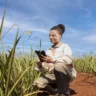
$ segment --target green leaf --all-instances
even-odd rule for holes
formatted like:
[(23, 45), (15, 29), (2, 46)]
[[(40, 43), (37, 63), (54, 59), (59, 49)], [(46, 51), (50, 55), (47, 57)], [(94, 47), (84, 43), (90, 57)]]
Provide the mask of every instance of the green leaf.
[(4, 21), (5, 16), (6, 12), (6, 8), (5, 7), (4, 12), (1, 23), (0, 30), (0, 41), (2, 37), (2, 32)]

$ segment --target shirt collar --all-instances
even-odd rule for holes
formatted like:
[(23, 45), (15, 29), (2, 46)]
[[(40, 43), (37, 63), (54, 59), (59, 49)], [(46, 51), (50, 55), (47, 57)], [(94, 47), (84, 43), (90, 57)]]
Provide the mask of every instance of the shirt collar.
[(49, 48), (50, 50), (54, 48), (58, 48), (64, 43), (62, 42), (61, 42), (56, 45), (54, 46), (53, 44), (51, 48)]

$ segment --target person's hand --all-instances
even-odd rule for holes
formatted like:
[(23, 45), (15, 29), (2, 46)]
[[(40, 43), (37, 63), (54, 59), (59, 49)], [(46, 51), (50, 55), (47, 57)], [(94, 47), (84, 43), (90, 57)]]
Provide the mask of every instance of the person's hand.
[(41, 58), (44, 62), (49, 63), (53, 63), (54, 62), (52, 58), (49, 56), (45, 56), (41, 55)]

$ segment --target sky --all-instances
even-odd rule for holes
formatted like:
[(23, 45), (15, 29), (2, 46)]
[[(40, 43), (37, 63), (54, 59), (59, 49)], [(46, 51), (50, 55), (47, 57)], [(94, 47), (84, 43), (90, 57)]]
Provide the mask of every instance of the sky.
[[(17, 47), (18, 49), (23, 50), (24, 48), (24, 52), (30, 52), (30, 47), (31, 45), (34, 50), (38, 50), (40, 49), (39, 44), (40, 46), (40, 39), (42, 42), (42, 50), (46, 50), (52, 45), (49, 39), (49, 35), (50, 29), (54, 26), (58, 24), (64, 24), (66, 28), (66, 30), (61, 40), (65, 43), (66, 43), (71, 47), (73, 54), (73, 56), (81, 56), (81, 55), (86, 53), (89, 54), (92, 50), (95, 54), (96, 52), (96, 0), (7, 0), (8, 1), (7, 4), (7, 10), (4, 23), (3, 34), (13, 25), (16, 24), (19, 26), (19, 35), (25, 32), (26, 32), (22, 37)], [(15, 36), (17, 31), (17, 27), (15, 25), (15, 27), (11, 29), (9, 33), (3, 38), (2, 43), (0, 45), (1, 48), (3, 43), (4, 48), (7, 49), (13, 46)], [(5, 4), (5, 0), (0, 0), (0, 24), (3, 15)], [(29, 35), (27, 31), (31, 31), (32, 33), (30, 40), (28, 40)]]

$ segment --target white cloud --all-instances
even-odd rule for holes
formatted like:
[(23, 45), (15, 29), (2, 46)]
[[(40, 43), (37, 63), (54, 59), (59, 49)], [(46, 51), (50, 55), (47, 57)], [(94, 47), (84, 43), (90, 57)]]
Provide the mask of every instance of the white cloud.
[[(21, 30), (25, 31), (26, 30), (30, 30), (39, 32), (48, 33), (49, 31), (49, 30), (45, 28), (37, 27), (33, 24), (34, 26), (31, 25), (30, 22), (25, 22), (27, 23), (21, 22), (20, 22), (17, 20), (11, 21), (13, 20), (8, 19), (10, 20), (6, 19), (4, 21), (4, 27), (5, 29), (9, 29), (11, 26), (15, 24), (15, 23), (12, 23), (16, 21), (17, 23), (16, 24), (20, 27)], [(1, 19), (0, 22), (1, 24)], [(15, 26), (14, 28), (16, 28)]]
[(93, 34), (91, 35), (86, 36), (82, 39), (90, 43), (96, 43), (96, 34)]
[(84, 49), (76, 48), (71, 48), (75, 51), (73, 52), (84, 52), (85, 50)]
[[(11, 22), (7, 20), (4, 20), (4, 28), (10, 28), (14, 23)], [(1, 25), (1, 21), (2, 21), (0, 18), (0, 23)]]
[(68, 38), (73, 37), (71, 38), (77, 37), (81, 35), (81, 32), (78, 30), (74, 28), (67, 26), (66, 27), (66, 31), (64, 36)]
[[(75, 7), (82, 8), (83, 6), (83, 0), (66, 0), (65, 5), (66, 6), (67, 5), (69, 7)], [(66, 5), (66, 3), (67, 3), (67, 4)]]
[[(9, 26), (9, 29), (11, 24), (12, 26), (15, 22), (19, 26), (21, 30), (25, 30), (27, 29), (29, 30), (41, 32), (48, 33), (51, 26), (53, 26), (57, 24), (57, 20), (54, 15), (53, 15), (49, 15), (52, 14), (51, 9), (54, 8), (57, 10), (57, 9), (62, 7), (66, 10), (67, 9), (63, 7), (74, 7), (82, 8), (83, 6), (83, 0), (46, 0), (48, 1), (43, 0), (39, 1), (40, 0), (36, 0), (30, 1), (32, 0), (25, 0), (23, 3), (23, 0), (19, 0), (15, 1), (17, 2), (14, 6), (14, 2), (11, 0), (9, 1), (8, 2), (8, 3), (10, 6), (11, 7), (7, 9), (10, 10), (7, 16), (7, 14), (6, 14), (7, 19), (5, 19), (5, 29), (6, 27), (8, 28)], [(75, 37), (79, 35), (79, 32), (77, 32), (78, 30), (68, 27), (68, 30), (66, 30), (72, 33), (72, 34), (67, 36), (67, 35), (66, 33), (66, 37)], [(18, 8), (21, 7), (21, 9), (25, 9), (28, 10), (29, 13), (28, 14), (21, 12), (17, 12), (18, 10), (19, 9), (15, 10), (14, 11), (14, 7)], [(13, 6), (13, 10), (12, 8)], [(51, 18), (49, 17), (51, 16)]]
[[(16, 20), (13, 21), (9, 19), (10, 20), (6, 19), (5, 18), (4, 24), (4, 28), (8, 29), (13, 25), (15, 21), (18, 23), (16, 23), (20, 28), (21, 30), (25, 31), (26, 30), (30, 30), (34, 32), (34, 31), (46, 33), (49, 33), (50, 28), (49, 28), (45, 26), (43, 27), (45, 28), (40, 27), (36, 27), (35, 24), (32, 23), (32, 25), (30, 22), (26, 21), (18, 22), (20, 21)], [(66, 25), (66, 29), (67, 33), (66, 31), (64, 36), (69, 38), (70, 37), (75, 37), (79, 36), (81, 32), (78, 30), (74, 28), (67, 26)], [(16, 28), (15, 26), (14, 29)], [(1, 19), (0, 21), (1, 23)], [(35, 18), (35, 17), (34, 16), (34, 18)], [(25, 22), (27, 23), (24, 23)], [(55, 25), (55, 24), (54, 23), (54, 25)]]
[[(47, 0), (46, 2), (45, 0), (33, 0), (33, 1), (32, 0), (26, 0), (23, 2), (23, 0), (17, 0), (17, 4), (18, 4), (18, 6), (21, 6), (21, 7), (26, 7), (31, 9), (31, 8), (35, 8), (38, 7), (39, 9), (43, 9), (44, 10), (43, 8), (45, 7), (51, 7), (51, 8), (62, 7), (63, 6), (63, 7), (69, 7), (70, 6), (70, 7), (77, 7), (79, 8), (83, 6), (83, 0)], [(31, 2), (30, 4), (29, 2)], [(25, 6), (25, 5), (27, 5)], [(11, 1), (10, 1), (11, 2)], [(23, 2), (23, 3), (22, 2)], [(41, 3), (42, 2), (42, 3)]]

